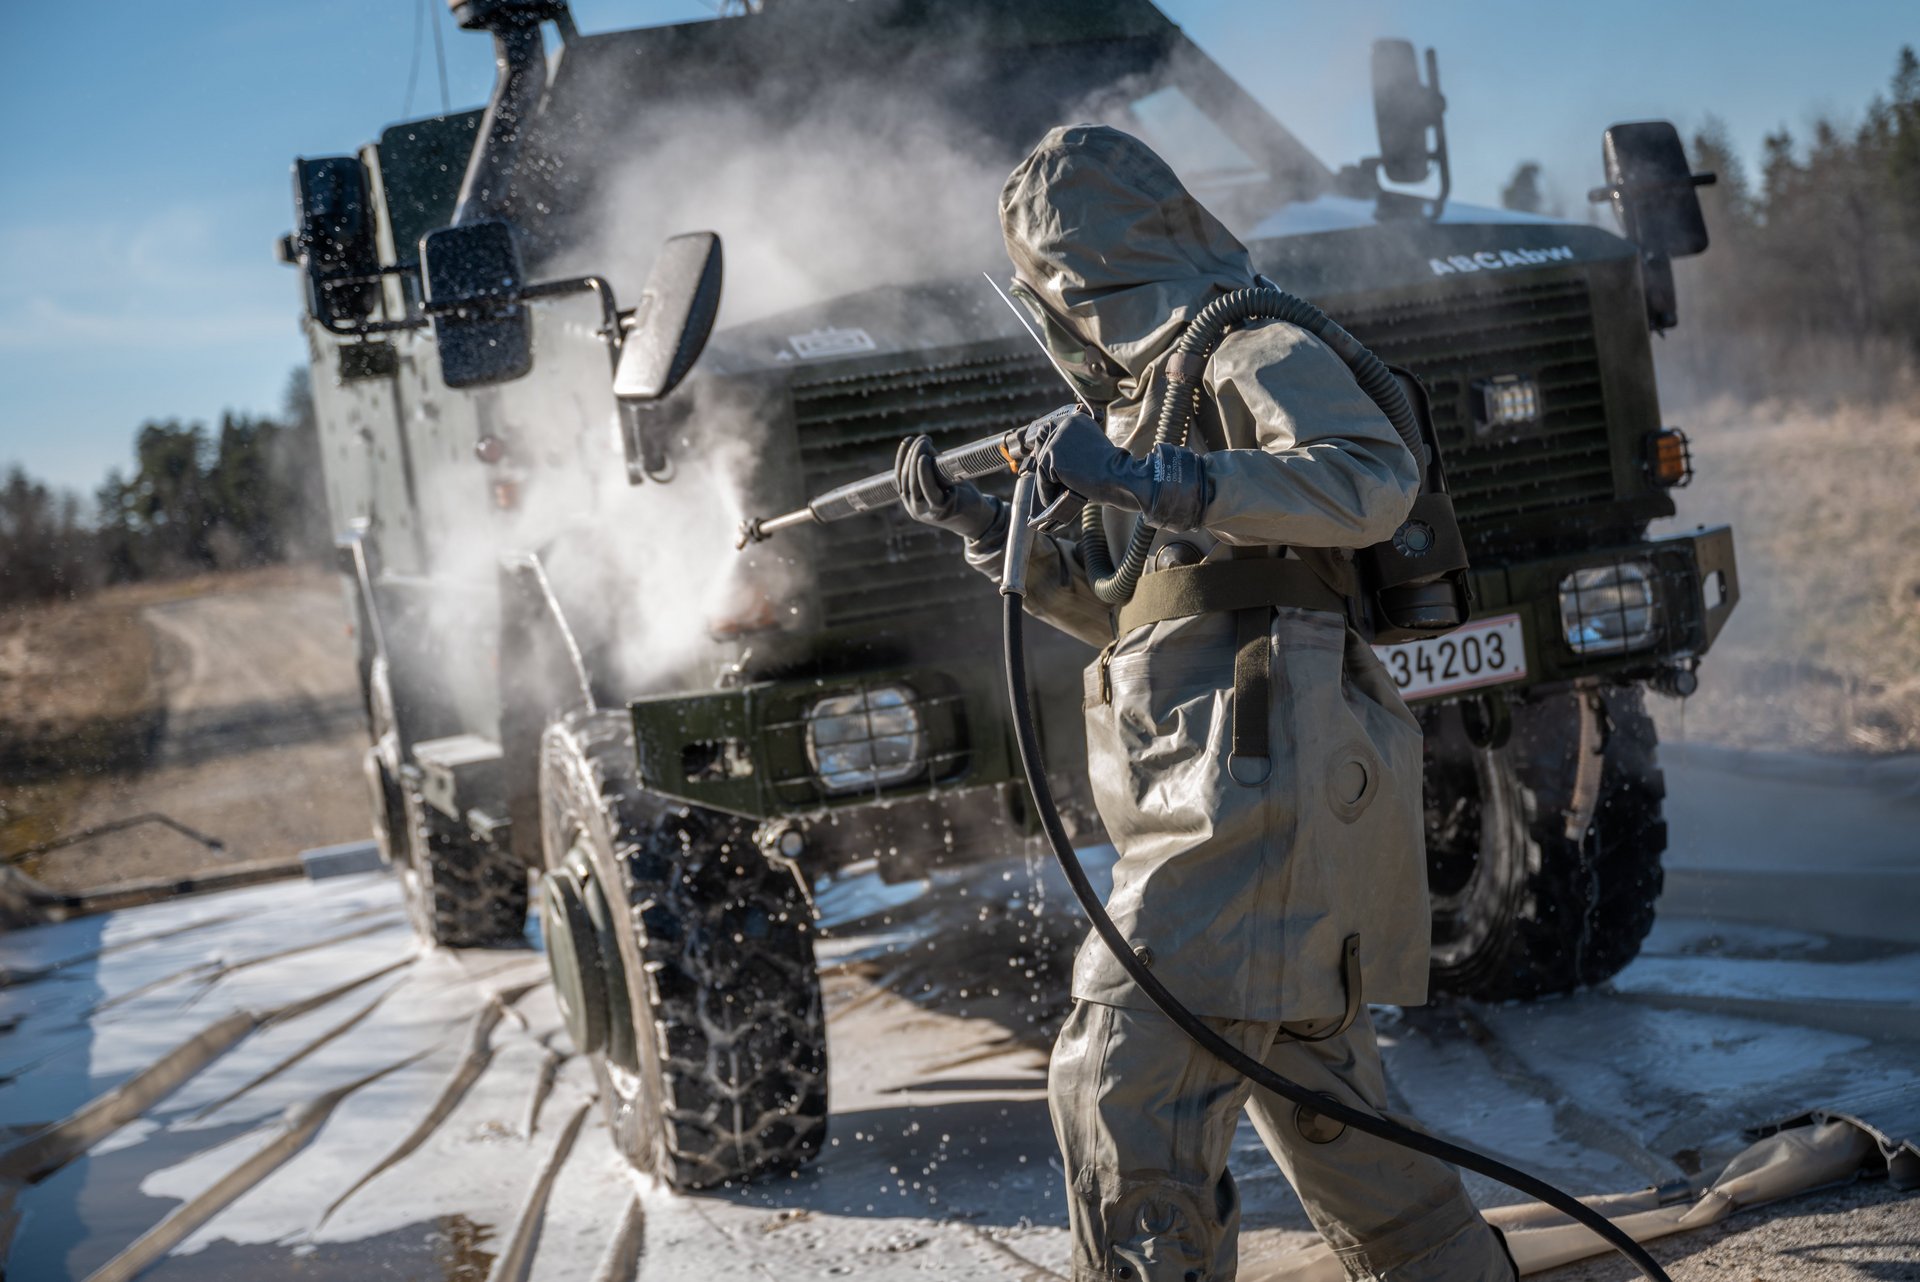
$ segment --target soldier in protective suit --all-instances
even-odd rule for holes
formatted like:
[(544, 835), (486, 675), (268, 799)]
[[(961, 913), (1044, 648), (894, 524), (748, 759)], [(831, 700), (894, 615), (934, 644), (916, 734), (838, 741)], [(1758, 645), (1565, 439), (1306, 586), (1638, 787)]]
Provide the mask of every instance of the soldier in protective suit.
[[(1096, 804), (1119, 854), (1108, 912), (1168, 988), (1242, 1050), (1309, 1088), (1386, 1116), (1384, 1071), (1365, 1003), (1418, 1004), (1426, 999), (1429, 929), (1422, 832), (1421, 731), (1372, 651), (1348, 625), (1342, 597), (1354, 591), (1350, 551), (1392, 537), (1419, 487), (1413, 456), (1340, 359), (1299, 327), (1258, 321), (1228, 334), (1202, 372), (1202, 413), (1187, 448), (1152, 442), (1174, 340), (1209, 300), (1256, 282), (1247, 252), (1143, 142), (1111, 128), (1081, 125), (1053, 130), (1007, 180), (999, 210), (1021, 297), (1045, 324), (1049, 346), (1106, 420), (1064, 409), (1027, 429), (1039, 480), (1124, 515), (1139, 512), (1160, 533), (1134, 602), (1115, 612), (1094, 595), (1075, 542), (1037, 539), (1026, 601), (1031, 614), (1103, 649), (1084, 677), (1090, 773)], [(1261, 1093), (1189, 1040), (1135, 986), (1096, 935), (1075, 960), (1072, 1010), (1052, 1054), (1048, 1097), (1067, 1175), (1075, 1282), (1194, 1282), (1235, 1276), (1239, 1206), (1226, 1158), (1242, 1106), (1351, 1277), (1468, 1282), (1516, 1276), (1501, 1239), (1478, 1215), (1452, 1168)], [(903, 445), (895, 470), (909, 513), (967, 537), (969, 561), (997, 576), (1007, 517), (1001, 502), (942, 476), (923, 437)], [(1159, 590), (1248, 560), (1271, 592), (1257, 608), (1209, 609), (1206, 590)]]

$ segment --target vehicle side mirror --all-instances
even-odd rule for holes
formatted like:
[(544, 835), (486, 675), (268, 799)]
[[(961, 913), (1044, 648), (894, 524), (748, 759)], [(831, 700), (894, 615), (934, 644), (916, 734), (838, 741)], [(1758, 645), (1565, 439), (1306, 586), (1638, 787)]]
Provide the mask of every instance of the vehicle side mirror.
[(1602, 137), (1607, 186), (1588, 192), (1591, 203), (1611, 202), (1627, 236), (1641, 251), (1642, 280), (1650, 328), (1661, 333), (1677, 325), (1677, 294), (1670, 259), (1700, 253), (1708, 247), (1709, 237), (1696, 188), (1717, 182), (1714, 173), (1693, 174), (1676, 128), (1667, 121), (1647, 121), (1612, 125)]
[(340, 156), (296, 160), (293, 169), (296, 227), (290, 248), (295, 261), (303, 263), (309, 314), (323, 324), (346, 325), (369, 316), (379, 304), (378, 283), (335, 284), (343, 278), (376, 276), (380, 269), (366, 174), (357, 158)]
[(634, 322), (625, 335), (614, 381), (616, 398), (631, 401), (654, 401), (665, 397), (685, 378), (704, 348), (719, 308), (723, 270), (721, 239), (712, 232), (698, 232), (674, 236), (665, 242), (656, 258), (636, 309)]
[(1423, 83), (1412, 42), (1398, 39), (1384, 39), (1373, 42), (1371, 68), (1374, 104), (1382, 170), (1393, 183), (1416, 184), (1425, 181), (1439, 146), (1429, 144), (1429, 131), (1436, 131), (1435, 144), (1443, 121), (1444, 99), (1439, 92), (1434, 55), (1429, 51), (1430, 84)]
[(425, 309), (431, 320), (438, 349), (443, 381), (452, 389), (507, 382), (527, 374), (533, 365), (531, 316), (520, 295), (524, 282), (518, 250), (508, 223), (484, 221), (436, 229), (421, 237), (420, 250)]
[(1715, 174), (1693, 174), (1676, 128), (1666, 120), (1615, 124), (1604, 133), (1603, 149), (1607, 186), (1589, 194), (1595, 202), (1610, 201), (1626, 233), (1648, 257), (1672, 258), (1698, 254), (1708, 247), (1709, 237), (1696, 188), (1716, 182)]

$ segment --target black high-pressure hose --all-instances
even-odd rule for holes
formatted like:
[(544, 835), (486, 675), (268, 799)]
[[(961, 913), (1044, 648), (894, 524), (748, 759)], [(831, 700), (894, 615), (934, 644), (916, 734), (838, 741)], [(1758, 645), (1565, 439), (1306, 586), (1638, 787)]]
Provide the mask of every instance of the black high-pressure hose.
[(1025, 572), (1034, 534), (1027, 526), (1032, 512), (1034, 481), (1030, 472), (1020, 474), (1013, 498), (1002, 587), (1004, 610), (1004, 650), (1009, 700), (1020, 758), (1041, 824), (1054, 854), (1086, 916), (1119, 963), (1159, 1009), (1201, 1047), (1262, 1089), (1362, 1132), (1480, 1174), (1538, 1199), (1592, 1230), (1653, 1282), (1671, 1281), (1644, 1248), (1604, 1216), (1557, 1187), (1492, 1157), (1395, 1123), (1313, 1091), (1278, 1074), (1225, 1040), (1171, 993), (1135, 955), (1130, 944), (1106, 912), (1075, 853), (1054, 800), (1039, 747), (1027, 679), (1024, 640)]
[[(1335, 321), (1310, 302), (1270, 285), (1240, 289), (1219, 297), (1204, 307), (1174, 343), (1172, 363), (1203, 364), (1232, 326), (1256, 319), (1286, 321), (1306, 330), (1327, 345), (1348, 366), (1360, 386), (1389, 419), (1424, 473), (1427, 459), (1418, 421), (1403, 389), (1383, 362)], [(1133, 598), (1156, 532), (1143, 520), (1137, 522), (1122, 563), (1114, 567), (1099, 506), (1089, 503), (1082, 513), (1081, 554), (1097, 597), (1109, 605), (1123, 605)], [(1190, 377), (1171, 379), (1158, 416), (1153, 444), (1185, 446), (1203, 387), (1197, 371)]]

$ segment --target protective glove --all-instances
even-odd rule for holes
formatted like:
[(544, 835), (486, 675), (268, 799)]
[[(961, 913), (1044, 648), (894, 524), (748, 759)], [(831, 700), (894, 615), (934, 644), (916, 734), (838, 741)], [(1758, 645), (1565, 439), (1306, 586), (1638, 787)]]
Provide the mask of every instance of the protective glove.
[(969, 482), (950, 480), (940, 471), (931, 439), (925, 434), (902, 442), (896, 457), (895, 481), (904, 509), (916, 521), (952, 531), (971, 541), (979, 541), (1001, 524), (1005, 505), (997, 498), (985, 494)]
[(1097, 422), (1074, 407), (1063, 407), (1020, 430), (1020, 451), (1040, 479), (1043, 499), (1061, 488), (1091, 502), (1142, 513), (1149, 525), (1159, 529), (1182, 531), (1198, 528), (1208, 492), (1202, 456), (1184, 448), (1163, 443), (1139, 459), (1111, 443)]
[(1019, 470), (1032, 476), (1035, 484), (1031, 521), (1033, 528), (1058, 534), (1077, 526), (1087, 499), (1062, 485), (1055, 477), (1036, 466), (1038, 457), (1061, 426), (1074, 417), (1085, 417), (1077, 403), (1055, 409), (1012, 433), (1006, 449), (1017, 462)]

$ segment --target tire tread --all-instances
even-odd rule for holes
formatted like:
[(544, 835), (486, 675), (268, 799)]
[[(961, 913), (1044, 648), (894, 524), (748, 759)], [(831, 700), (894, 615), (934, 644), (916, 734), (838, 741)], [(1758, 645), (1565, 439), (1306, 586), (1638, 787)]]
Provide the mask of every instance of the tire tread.
[(1434, 965), (1431, 977), (1434, 990), (1489, 1001), (1528, 1000), (1607, 982), (1635, 958), (1652, 927), (1663, 882), (1661, 862), (1668, 840), (1662, 809), (1665, 779), (1655, 763), (1656, 735), (1637, 686), (1601, 691), (1608, 727), (1601, 795), (1588, 830), (1570, 839), (1566, 827), (1575, 750), (1564, 731), (1564, 717), (1542, 714), (1505, 749), (1518, 778), (1530, 868), (1504, 904), (1505, 914), (1481, 948), (1450, 966)]
[(454, 822), (430, 807), (415, 785), (403, 783), (408, 839), (402, 880), (416, 931), (424, 941), (443, 947), (485, 947), (519, 940), (524, 932), (528, 900), (527, 869), (518, 857), (456, 830)]
[[(808, 906), (796, 882), (758, 853), (745, 820), (669, 804), (645, 791), (639, 783), (630, 731), (623, 713), (576, 713), (549, 730), (543, 756), (543, 793), (549, 777), (598, 810), (614, 840), (612, 864), (641, 958), (653, 1026), (635, 1031), (650, 1042), (641, 1063), (657, 1065), (658, 1112), (601, 1084), (615, 1141), (630, 1161), (681, 1189), (707, 1188), (801, 1167), (818, 1155), (827, 1127), (826, 1031)], [(743, 949), (735, 936), (752, 937), (758, 946)]]

